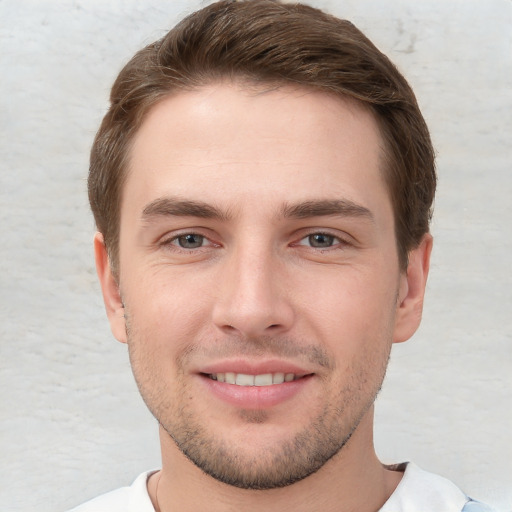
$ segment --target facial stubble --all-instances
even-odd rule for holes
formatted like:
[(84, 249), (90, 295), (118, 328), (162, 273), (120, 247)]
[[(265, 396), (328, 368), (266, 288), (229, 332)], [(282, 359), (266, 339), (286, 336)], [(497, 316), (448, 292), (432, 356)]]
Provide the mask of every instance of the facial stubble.
[[(258, 451), (256, 455), (244, 452), (244, 446), (235, 446), (228, 441), (229, 425), (224, 439), (215, 434), (208, 423), (196, 409), (194, 395), (186, 378), (184, 368), (185, 361), (195, 352), (189, 347), (178, 360), (176, 382), (169, 382), (155, 370), (155, 362), (144, 348), (147, 344), (137, 331), (132, 328), (131, 316), (125, 311), (130, 359), (135, 378), (144, 401), (157, 420), (179, 449), (189, 460), (206, 474), (223, 483), (243, 489), (265, 490), (285, 487), (305, 478), (319, 470), (333, 457), (339, 456), (375, 400), (384, 379), (392, 343), (382, 343), (383, 353), (366, 353), (357, 366), (345, 369), (350, 378), (330, 401), (325, 402), (321, 410), (301, 428), (276, 446), (269, 446)], [(245, 345), (246, 351), (267, 351), (271, 346), (274, 354), (289, 351), (300, 345), (290, 340), (266, 339), (258, 345), (256, 339)], [(238, 411), (238, 419), (251, 427), (260, 426), (264, 429), (271, 420), (267, 411), (242, 409)], [(335, 367), (334, 359), (322, 349), (310, 347), (310, 357), (325, 366)], [(176, 390), (170, 397), (171, 387)]]

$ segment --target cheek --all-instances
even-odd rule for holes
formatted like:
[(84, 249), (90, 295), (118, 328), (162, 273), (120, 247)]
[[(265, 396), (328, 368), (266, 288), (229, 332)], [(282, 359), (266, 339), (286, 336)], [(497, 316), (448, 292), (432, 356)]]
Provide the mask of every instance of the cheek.
[(297, 291), (307, 290), (307, 294), (302, 292), (301, 305), (311, 312), (326, 325), (344, 325), (346, 330), (349, 326), (363, 325), (371, 330), (373, 324), (379, 324), (395, 309), (398, 284), (398, 278), (389, 275), (389, 269), (381, 272), (369, 271), (362, 269), (358, 270), (341, 267), (322, 274), (317, 274), (314, 279), (298, 280), (294, 283)]
[(378, 360), (382, 358), (381, 348), (385, 354), (392, 342), (396, 308), (397, 283), (392, 279), (376, 279), (375, 274), (360, 272), (345, 272), (343, 268), (322, 280), (316, 280), (316, 285), (308, 296), (303, 298), (299, 315), (302, 319), (301, 324), (311, 330), (311, 335), (316, 337), (334, 354), (338, 364), (347, 369), (358, 357), (370, 357), (373, 352)]
[(123, 298), (127, 307), (133, 314), (131, 320), (134, 328), (143, 335), (147, 343), (155, 349), (166, 351), (175, 351), (181, 344), (195, 339), (205, 323), (210, 300), (205, 290), (199, 288), (199, 283), (184, 272), (181, 276), (160, 271), (142, 273), (138, 276), (132, 275), (132, 279), (123, 286)]

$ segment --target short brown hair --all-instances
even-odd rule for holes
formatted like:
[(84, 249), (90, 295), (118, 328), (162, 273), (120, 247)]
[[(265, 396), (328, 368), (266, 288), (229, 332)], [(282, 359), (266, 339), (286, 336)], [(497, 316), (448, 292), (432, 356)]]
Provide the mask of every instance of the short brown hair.
[(114, 272), (117, 268), (121, 196), (132, 140), (150, 108), (172, 92), (197, 88), (220, 79), (242, 80), (265, 85), (295, 84), (355, 99), (370, 108), (378, 121), (385, 144), (385, 175), (394, 211), (396, 239), (401, 268), (407, 267), (408, 252), (419, 244), (424, 234), (428, 232), (436, 183), (433, 149), (428, 130), (411, 87), (389, 59), (383, 54), (349, 21), (339, 19), (314, 8), (299, 4), (283, 4), (276, 0), (221, 0), (188, 16), (162, 38), (139, 51), (121, 71), (113, 86), (110, 99), (111, 105), (96, 136), (92, 149), (88, 185), (90, 202), (98, 230), (103, 234)]

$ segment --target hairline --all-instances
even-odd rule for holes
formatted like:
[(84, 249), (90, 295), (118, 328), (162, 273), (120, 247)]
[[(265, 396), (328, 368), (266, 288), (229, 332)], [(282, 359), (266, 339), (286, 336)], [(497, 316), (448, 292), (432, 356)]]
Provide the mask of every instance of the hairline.
[(233, 85), (245, 92), (249, 91), (256, 95), (265, 94), (285, 88), (300, 91), (321, 93), (336, 99), (350, 106), (354, 106), (370, 113), (376, 124), (380, 138), (379, 151), (379, 170), (383, 178), (392, 210), (395, 241), (400, 270), (405, 270), (407, 263), (407, 250), (401, 246), (398, 234), (397, 215), (393, 200), (393, 190), (390, 173), (393, 160), (385, 132), (386, 130), (381, 118), (372, 104), (350, 95), (323, 87), (299, 82), (287, 79), (259, 78), (247, 76), (242, 73), (229, 75), (218, 73), (206, 78), (195, 84), (182, 85), (174, 84), (172, 88), (152, 98), (153, 101), (144, 101), (144, 108), (140, 108), (138, 118), (125, 137), (120, 177), (118, 184), (119, 192), (117, 197), (115, 231), (113, 235), (113, 239), (106, 242), (110, 265), (116, 278), (119, 278), (121, 210), (126, 183), (131, 171), (132, 150), (138, 134), (150, 113), (160, 104), (170, 98), (184, 93), (200, 91), (208, 87), (219, 85)]

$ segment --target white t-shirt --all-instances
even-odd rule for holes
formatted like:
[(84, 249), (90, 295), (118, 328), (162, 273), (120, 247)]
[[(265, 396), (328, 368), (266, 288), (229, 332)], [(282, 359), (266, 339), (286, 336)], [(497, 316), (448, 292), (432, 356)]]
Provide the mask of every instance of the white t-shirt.
[[(407, 463), (403, 478), (392, 495), (379, 512), (493, 512), (490, 507), (470, 499), (450, 481), (442, 477), (422, 470), (412, 463)], [(68, 512), (155, 512), (150, 499), (147, 488), (147, 480), (154, 470), (140, 475), (130, 487), (124, 487), (100, 496)]]

